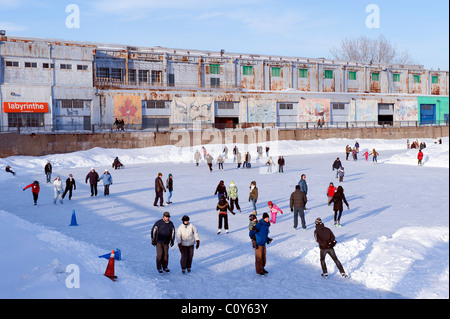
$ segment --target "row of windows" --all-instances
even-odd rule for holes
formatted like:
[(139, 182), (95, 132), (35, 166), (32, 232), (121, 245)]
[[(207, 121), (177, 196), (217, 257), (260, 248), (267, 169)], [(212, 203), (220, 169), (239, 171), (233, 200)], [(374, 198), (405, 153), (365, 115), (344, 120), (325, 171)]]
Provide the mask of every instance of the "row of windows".
[[(20, 67), (20, 65), (19, 61), (6, 61), (6, 67), (16, 67), (16, 68)], [(36, 62), (24, 62), (24, 67), (27, 68), (38, 68), (38, 63)], [(55, 68), (55, 64), (53, 63), (42, 63), (42, 68), (45, 69), (53, 69)], [(71, 70), (72, 68), (72, 64), (67, 64), (61, 63), (60, 65), (60, 69), (63, 70)], [(77, 70), (81, 70), (85, 71), (88, 70), (88, 65), (82, 65), (78, 64), (77, 66)]]

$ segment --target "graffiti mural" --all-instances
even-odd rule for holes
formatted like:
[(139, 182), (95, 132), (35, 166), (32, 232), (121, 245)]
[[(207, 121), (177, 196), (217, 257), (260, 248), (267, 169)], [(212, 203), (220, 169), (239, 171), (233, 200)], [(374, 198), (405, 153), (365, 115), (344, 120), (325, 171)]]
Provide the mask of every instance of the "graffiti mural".
[(394, 121), (417, 121), (418, 119), (418, 102), (416, 101), (401, 101), (395, 105), (394, 112)]
[(171, 110), (172, 108), (172, 123), (192, 123), (198, 121), (213, 123), (214, 121), (214, 101), (212, 98), (196, 97), (175, 97), (172, 103)]
[(357, 100), (350, 103), (349, 121), (378, 121), (378, 100)]
[(276, 100), (268, 99), (247, 99), (241, 100), (240, 107), (239, 120), (240, 122), (259, 123), (276, 123)]
[(298, 113), (298, 122), (316, 122), (320, 119), (324, 119), (326, 122), (330, 121), (330, 100), (326, 99), (308, 99), (306, 100), (300, 99), (298, 105), (299, 106)]
[(142, 105), (141, 98), (142, 97), (138, 96), (114, 95), (114, 114), (115, 118), (124, 120), (125, 124), (142, 124)]

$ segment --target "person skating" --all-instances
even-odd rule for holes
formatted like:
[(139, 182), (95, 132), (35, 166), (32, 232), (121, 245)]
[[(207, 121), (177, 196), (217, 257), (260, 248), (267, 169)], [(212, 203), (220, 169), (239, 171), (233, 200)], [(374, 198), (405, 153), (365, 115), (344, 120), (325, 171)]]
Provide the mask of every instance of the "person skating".
[(258, 197), (258, 189), (256, 186), (256, 181), (252, 181), (250, 187), (249, 202), (251, 202), (253, 207), (253, 212), (256, 216), (257, 213), (257, 210), (256, 205)]
[(271, 201), (269, 201), (268, 204), (270, 210), (271, 216), (270, 220), (269, 222), (274, 224), (275, 223), (276, 223), (277, 214), (279, 211), (282, 215), (283, 213), (283, 211), (275, 204)]
[(373, 153), (369, 154), (373, 156), (373, 161), (374, 163), (377, 162), (377, 157), (379, 154), (374, 148), (372, 152)]
[(47, 183), (50, 183), (51, 182), (52, 166), (50, 162), (51, 161), (47, 161), (47, 162), (44, 168), (44, 173), (45, 171)]
[(283, 173), (285, 171), (283, 170), (285, 163), (285, 158), (284, 160), (283, 156), (279, 156), (278, 162), (279, 168), (279, 173)]
[(344, 168), (342, 165), (338, 170), (339, 182), (343, 182), (343, 180), (345, 173)]
[(319, 245), (320, 253), (320, 260), (322, 271), (322, 275), (325, 279), (328, 276), (326, 263), (325, 258), (327, 254), (330, 256), (335, 263), (339, 271), (344, 278), (348, 277), (346, 274), (342, 265), (338, 259), (334, 250), (336, 243), (335, 237), (332, 231), (328, 228), (324, 226), (320, 217), (317, 217), (315, 221), (316, 228), (314, 232), (314, 236), (316, 241)]
[(104, 190), (104, 196), (109, 196), (109, 191), (110, 185), (114, 184), (113, 183), (113, 180), (111, 175), (107, 169), (106, 169), (99, 179), (99, 180), (103, 180)]
[(423, 154), (422, 150), (419, 150), (417, 157), (418, 161), (418, 164), (419, 166), (422, 165)]
[(14, 177), (16, 174), (11, 168), (8, 164), (5, 168), (5, 171), (9, 173), (13, 174)]
[(237, 166), (238, 164), (237, 168), (239, 169), (242, 164), (242, 160), (241, 157), (242, 157), (240, 152), (238, 151), (236, 156), (237, 160)]
[(249, 215), (249, 236), (251, 239), (252, 243), (252, 247), (255, 249), (257, 248), (255, 234), (254, 226), (258, 223), (258, 220), (256, 215), (252, 213), (252, 214)]
[(38, 194), (39, 196), (40, 188), (39, 183), (38, 181), (34, 181), (34, 182), (28, 185), (24, 188), (23, 189), (24, 192), (26, 189), (31, 187), (32, 194), (33, 196), (34, 206), (37, 206)]
[(331, 198), (332, 198), (335, 193), (337, 189), (336, 188), (332, 182), (330, 182), (328, 189), (327, 187), (327, 192), (326, 192), (328, 199), (327, 197), (327, 201), (328, 203)]
[(161, 177), (162, 177), (163, 174), (162, 173), (158, 173), (158, 175), (156, 179), (155, 180), (155, 198), (153, 206), (157, 207), (158, 198), (160, 202), (160, 207), (164, 207), (163, 202), (163, 192), (166, 192), (166, 188), (165, 188)]
[(163, 270), (168, 273), (171, 271), (168, 269), (169, 257), (169, 244), (171, 248), (174, 244), (175, 234), (175, 229), (174, 225), (170, 220), (170, 213), (164, 211), (163, 218), (157, 221), (154, 225), (151, 231), (151, 240), (153, 246), (156, 246), (157, 253), (156, 256), (156, 266), (159, 273), (162, 274)]
[(269, 214), (265, 212), (262, 216), (262, 219), (255, 225), (253, 229), (256, 242), (255, 255), (255, 270), (258, 275), (264, 275), (269, 272), (265, 269), (266, 261), (266, 244), (270, 244), (272, 241), (272, 239), (268, 237), (270, 224), (269, 219)]
[(332, 165), (332, 169), (333, 171), (336, 170), (336, 179), (338, 176), (338, 172), (337, 172), (338, 170), (342, 165), (340, 160), (339, 159), (338, 157), (333, 163)]
[(212, 168), (213, 157), (208, 153), (206, 156), (206, 158), (207, 164), (210, 170), (211, 173), (213, 169)]
[(201, 158), (201, 155), (199, 151), (197, 149), (194, 155), (194, 158), (196, 162), (196, 166), (199, 166), (199, 162)]
[(98, 174), (93, 167), (91, 170), (87, 175), (85, 181), (86, 184), (89, 179), (90, 184), (91, 196), (97, 196), (98, 191), (97, 190), (97, 184), (99, 179), (99, 175)]
[(118, 157), (116, 157), (113, 162), (112, 167), (117, 170), (118, 169), (124, 167), (122, 163), (120, 161)]
[(338, 187), (335, 193), (332, 198), (328, 201), (328, 207), (333, 201), (334, 219), (334, 225), (338, 227), (340, 227), (341, 226), (340, 221), (341, 215), (342, 217), (343, 206), (343, 202), (347, 205), (348, 210), (349, 209), (349, 205), (346, 199), (344, 194), (344, 190), (342, 186), (338, 186)]
[(294, 226), (293, 224), (294, 229), (296, 229), (298, 225), (298, 216), (300, 216), (302, 227), (304, 229), (306, 229), (306, 225), (304, 212), (307, 201), (307, 198), (305, 194), (300, 190), (300, 186), (296, 184), (295, 191), (291, 194), (290, 199), (290, 209), (294, 214)]
[(168, 204), (172, 204), (171, 200), (173, 192), (173, 175), (169, 173), (168, 178), (166, 181), (166, 186), (169, 193), (168, 199), (166, 203)]
[(272, 173), (272, 166), (274, 165), (271, 155), (268, 159), (267, 163), (266, 161), (266, 166), (268, 166), (267, 172), (270, 173)]
[(236, 207), (237, 210), (238, 208), (239, 212), (241, 212), (240, 205), (239, 207), (238, 193), (238, 189), (233, 180), (231, 183), (228, 190), (228, 194), (230, 201), (230, 207), (233, 212), (234, 210), (234, 204)]
[(181, 255), (180, 263), (183, 275), (186, 271), (190, 272), (192, 267), (192, 263), (194, 252), (194, 244), (196, 249), (199, 249), (200, 241), (197, 229), (193, 224), (189, 222), (190, 220), (189, 216), (185, 215), (182, 218), (182, 224), (178, 227), (176, 236), (178, 245)]
[(298, 183), (299, 187), (300, 185), (300, 190), (305, 193), (306, 196), (308, 191), (308, 186), (306, 180), (306, 176), (307, 175), (303, 174), (302, 173), (301, 178)]
[(227, 210), (231, 212), (234, 216), (235, 214), (231, 209), (227, 201), (225, 196), (222, 196), (216, 207), (216, 210), (219, 211), (218, 222), (218, 229), (217, 234), (221, 234), (222, 224), (227, 234), (229, 233), (228, 220)]
[(59, 198), (60, 203), (63, 204), (62, 193), (62, 182), (60, 178), (60, 176), (57, 176), (55, 180), (53, 181), (54, 189), (54, 197), (53, 201), (55, 205), (57, 200)]
[(366, 161), (368, 161), (369, 152), (366, 150), (364, 154), (363, 152), (363, 156), (365, 157)]
[(223, 180), (220, 180), (220, 181), (216, 188), (214, 195), (217, 195), (218, 197), (218, 201), (220, 201), (222, 196), (228, 197), (228, 193), (227, 192), (226, 187)]
[(222, 156), (223, 155), (219, 155), (216, 161), (216, 162), (218, 165), (218, 169), (220, 170), (222, 169), (223, 171), (223, 164), (224, 160)]
[(351, 152), (351, 147), (349, 147), (348, 145), (345, 147), (346, 159), (348, 162), (348, 157)]
[(66, 184), (65, 189), (62, 195), (63, 200), (66, 195), (68, 191), (69, 194), (69, 200), (71, 200), (72, 196), (72, 191), (75, 190), (76, 190), (76, 186), (75, 179), (74, 179), (72, 174), (69, 174), (69, 176), (66, 180)]

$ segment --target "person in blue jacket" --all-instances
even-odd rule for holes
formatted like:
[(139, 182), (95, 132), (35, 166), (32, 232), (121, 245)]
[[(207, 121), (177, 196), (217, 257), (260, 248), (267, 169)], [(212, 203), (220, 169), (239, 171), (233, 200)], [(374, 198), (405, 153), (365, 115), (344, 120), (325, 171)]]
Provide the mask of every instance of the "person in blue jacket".
[(111, 174), (107, 171), (109, 170), (105, 170), (104, 174), (101, 175), (101, 177), (99, 177), (99, 180), (103, 180), (104, 188), (104, 196), (109, 196), (109, 188), (111, 184), (112, 186), (113, 180)]
[(266, 211), (262, 216), (262, 219), (254, 226), (253, 231), (255, 232), (251, 232), (251, 235), (254, 235), (256, 243), (255, 254), (255, 265), (256, 273), (260, 275), (264, 275), (269, 272), (264, 268), (266, 263), (266, 244), (272, 243), (272, 239), (268, 237), (270, 224), (269, 221), (269, 215)]
[(306, 180), (306, 176), (307, 175), (303, 174), (301, 176), (300, 182), (299, 180), (298, 184), (300, 187), (300, 191), (304, 192), (305, 195), (307, 195), (308, 188)]

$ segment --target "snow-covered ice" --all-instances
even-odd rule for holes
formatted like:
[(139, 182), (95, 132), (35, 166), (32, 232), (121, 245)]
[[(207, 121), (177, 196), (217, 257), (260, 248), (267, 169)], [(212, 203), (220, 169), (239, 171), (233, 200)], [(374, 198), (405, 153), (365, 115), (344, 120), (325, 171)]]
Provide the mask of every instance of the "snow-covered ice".
[[(433, 139), (422, 139), (427, 143), (423, 166), (417, 167), (417, 150), (406, 150), (406, 140), (376, 140), (360, 139), (359, 161), (345, 161), (345, 145), (353, 146), (356, 140), (342, 139), (270, 142), (271, 152), (275, 163), (279, 155), (285, 156), (286, 164), (282, 175), (274, 165), (272, 174), (267, 173), (265, 153), (261, 160), (256, 160), (256, 145), (237, 145), (241, 151), (249, 149), (253, 159), (252, 169), (237, 169), (232, 160), (232, 144), (228, 145), (229, 157), (221, 172), (215, 163), (211, 173), (203, 161), (198, 168), (193, 162), (193, 152), (201, 147), (183, 148), (169, 146), (140, 149), (99, 149), (38, 157), (17, 156), (0, 159), (0, 257), (0, 298), (102, 298), (261, 299), (346, 298), (395, 299), (400, 298), (449, 299), (449, 138), (443, 138), (443, 145), (435, 144)], [(181, 274), (179, 249), (171, 248), (169, 262), (170, 274), (158, 275), (155, 261), (156, 249), (150, 244), (150, 229), (165, 211), (169, 211), (176, 228), (181, 224), (181, 217), (186, 214), (199, 230), (200, 248), (195, 250), (192, 272), (185, 275)], [(252, 205), (248, 202), (249, 186), (253, 179), (259, 187), (258, 216), (268, 210), (267, 201), (275, 202), (284, 212), (270, 228), (270, 236), (275, 240), (267, 248), (267, 276), (261, 277), (255, 274), (254, 254), (248, 234), (248, 217)], [(320, 275), (319, 248), (313, 237), (314, 219), (319, 216), (334, 233), (338, 242), (335, 250), (350, 279), (342, 279), (331, 259), (327, 257), (329, 277), (326, 281)], [(232, 180), (237, 184), (242, 213), (229, 214), (230, 233), (217, 235), (217, 218), (215, 189), (220, 180), (224, 180), (227, 188)], [(333, 227), (333, 208), (326, 205), (326, 188), (330, 182), (340, 185), (330, 167), (337, 156), (341, 158), (346, 174), (342, 184), (350, 207), (341, 218), (342, 228)], [(307, 230), (293, 229), (293, 218), (289, 208), (289, 197), (302, 174), (306, 174), (308, 183)], [(48, 159), (53, 165), (52, 181), (58, 174), (64, 182), (70, 172), (78, 184), (71, 201), (66, 197), (63, 204), (53, 204), (53, 185), (45, 183), (44, 166)], [(164, 208), (153, 207), (155, 177), (162, 171), (164, 182), (170, 172), (174, 177), (173, 204)], [(91, 198), (89, 186), (83, 181), (92, 166), (101, 174), (105, 168), (109, 169), (114, 180), (109, 197), (103, 197), (103, 185), (99, 182), (99, 195)], [(122, 260), (115, 262), (116, 283), (103, 276), (108, 260), (97, 257), (117, 248), (121, 250)], [(31, 191), (22, 189), (36, 179), (41, 187), (37, 208), (33, 206)], [(374, 148), (380, 153), (377, 165), (363, 159), (363, 152)], [(79, 270), (79, 288), (69, 288), (74, 266)], [(117, 155), (125, 165), (125, 170), (111, 170), (111, 163)], [(216, 157), (223, 150), (223, 145), (204, 145)], [(69, 226), (73, 209), (76, 213), (78, 226)], [(3, 169), (8, 164), (18, 173), (14, 177)]]

